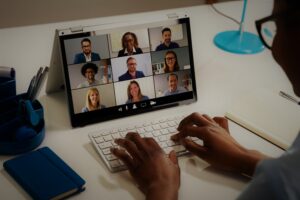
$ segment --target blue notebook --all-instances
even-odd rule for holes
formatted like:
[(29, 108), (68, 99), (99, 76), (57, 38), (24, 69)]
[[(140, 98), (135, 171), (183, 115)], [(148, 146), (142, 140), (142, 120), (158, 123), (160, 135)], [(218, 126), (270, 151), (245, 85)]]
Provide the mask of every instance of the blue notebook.
[(39, 200), (54, 199), (61, 199), (80, 192), (84, 190), (85, 181), (72, 169), (48, 147), (44, 147), (37, 150), (17, 157), (7, 161), (3, 165), (5, 170), (29, 193), (33, 199)]

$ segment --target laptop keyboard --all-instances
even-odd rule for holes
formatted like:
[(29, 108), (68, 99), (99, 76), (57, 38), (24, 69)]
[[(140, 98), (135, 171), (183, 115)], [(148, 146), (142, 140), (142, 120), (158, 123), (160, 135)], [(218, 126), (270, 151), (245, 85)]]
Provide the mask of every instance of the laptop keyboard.
[[(181, 145), (171, 140), (170, 137), (178, 132), (177, 128), (180, 122), (185, 116), (176, 116), (174, 117), (164, 118), (144, 123), (145, 124), (132, 125), (125, 127), (118, 127), (108, 130), (102, 130), (89, 133), (89, 136), (95, 148), (106, 165), (111, 172), (115, 172), (120, 171), (128, 169), (127, 168), (122, 161), (116, 158), (110, 151), (110, 147), (118, 147), (118, 145), (113, 141), (118, 138), (124, 138), (128, 132), (135, 132), (139, 133), (141, 137), (153, 137), (164, 151), (167, 155), (171, 150), (175, 150), (177, 156), (180, 156), (188, 154), (185, 148)], [(194, 138), (190, 138), (197, 143), (202, 144), (202, 140), (192, 137)]]

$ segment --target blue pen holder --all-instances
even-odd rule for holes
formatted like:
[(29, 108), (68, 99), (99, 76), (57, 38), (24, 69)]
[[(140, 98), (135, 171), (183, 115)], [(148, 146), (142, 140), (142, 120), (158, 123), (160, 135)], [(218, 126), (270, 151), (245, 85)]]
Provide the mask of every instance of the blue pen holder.
[(17, 154), (25, 152), (32, 150), (40, 145), (43, 140), (45, 136), (45, 130), (44, 113), (43, 108), (39, 101), (36, 100), (32, 101), (26, 99), (26, 94), (19, 95), (13, 95), (0, 100), (0, 154)]

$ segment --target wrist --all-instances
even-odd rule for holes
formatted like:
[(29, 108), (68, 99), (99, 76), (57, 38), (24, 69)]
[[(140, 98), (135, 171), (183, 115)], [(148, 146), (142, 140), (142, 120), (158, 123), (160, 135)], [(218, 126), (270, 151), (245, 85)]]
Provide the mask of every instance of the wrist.
[(246, 175), (252, 177), (255, 171), (257, 164), (262, 160), (266, 158), (266, 156), (259, 152), (255, 150), (245, 150), (244, 154), (242, 155), (241, 164), (241, 173)]

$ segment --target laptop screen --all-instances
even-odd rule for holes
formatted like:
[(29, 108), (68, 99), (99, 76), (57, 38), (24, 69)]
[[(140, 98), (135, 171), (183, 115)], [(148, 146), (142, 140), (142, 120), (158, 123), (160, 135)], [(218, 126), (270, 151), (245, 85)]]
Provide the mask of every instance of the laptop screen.
[(192, 48), (189, 18), (183, 18), (164, 21), (105, 29), (98, 27), (100, 26), (88, 27), (88, 32), (82, 28), (75, 30), (61, 30), (58, 32), (60, 43), (64, 72), (65, 83), (72, 126), (82, 126), (88, 124), (154, 110), (162, 108), (196, 101), (196, 89)]

